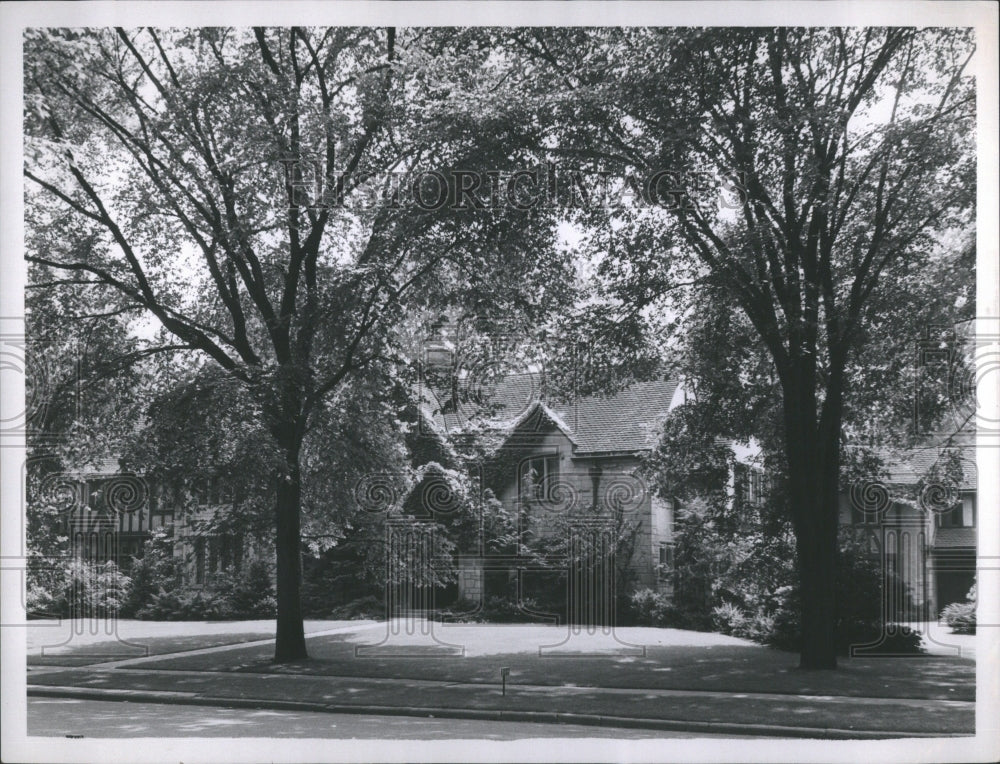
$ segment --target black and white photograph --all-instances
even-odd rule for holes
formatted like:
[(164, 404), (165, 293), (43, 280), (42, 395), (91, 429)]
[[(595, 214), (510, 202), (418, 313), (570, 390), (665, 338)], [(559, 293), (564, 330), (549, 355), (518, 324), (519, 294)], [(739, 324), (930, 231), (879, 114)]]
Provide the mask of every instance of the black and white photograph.
[(477, 761), (997, 761), (1000, 749), (1000, 294), (998, 240), (998, 6), (987, 2), (5, 2), (2, 17), (2, 198), (0, 318), (2, 525), (3, 761)]

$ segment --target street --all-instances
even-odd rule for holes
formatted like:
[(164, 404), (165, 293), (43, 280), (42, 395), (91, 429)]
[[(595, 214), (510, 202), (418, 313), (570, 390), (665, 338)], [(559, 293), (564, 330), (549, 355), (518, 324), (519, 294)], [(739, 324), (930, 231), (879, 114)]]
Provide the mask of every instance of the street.
[(530, 723), (322, 713), (222, 708), (218, 707), (99, 701), (56, 698), (28, 698), (28, 736), (64, 737), (77, 735), (98, 738), (151, 737), (258, 737), (319, 738), (478, 739), (509, 740), (550, 737), (641, 739), (667, 738), (722, 737), (729, 736), (576, 725), (553, 725)]

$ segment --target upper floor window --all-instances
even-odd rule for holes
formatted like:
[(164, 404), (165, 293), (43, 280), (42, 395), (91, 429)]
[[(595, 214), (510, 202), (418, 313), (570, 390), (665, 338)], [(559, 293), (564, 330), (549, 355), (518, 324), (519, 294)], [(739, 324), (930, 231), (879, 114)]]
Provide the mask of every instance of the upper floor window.
[(962, 500), (957, 504), (952, 509), (937, 515), (936, 520), (938, 527), (943, 528), (974, 527), (975, 525), (976, 504), (974, 495), (969, 494), (962, 497)]
[(764, 501), (767, 489), (767, 476), (762, 468), (749, 464), (737, 463), (734, 470), (734, 481), (737, 499), (740, 503), (755, 506), (761, 505)]
[(551, 500), (559, 475), (559, 455), (544, 455), (526, 459), (521, 463), (519, 473), (519, 496), (523, 499), (533, 499), (541, 501)]

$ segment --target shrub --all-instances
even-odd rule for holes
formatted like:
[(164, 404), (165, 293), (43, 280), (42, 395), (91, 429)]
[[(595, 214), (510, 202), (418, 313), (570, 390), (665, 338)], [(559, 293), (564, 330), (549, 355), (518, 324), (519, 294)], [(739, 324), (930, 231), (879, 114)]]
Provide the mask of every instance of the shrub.
[(303, 613), (306, 617), (323, 618), (332, 617), (337, 618), (352, 617), (341, 614), (350, 611), (353, 605), (361, 600), (376, 599), (381, 603), (384, 599), (384, 586), (375, 581), (366, 565), (365, 549), (355, 542), (345, 542), (317, 554), (303, 554), (303, 563), (301, 598)]
[(351, 601), (351, 602), (334, 607), (330, 613), (330, 617), (339, 620), (383, 620), (385, 616), (386, 606), (384, 601), (372, 595), (368, 595)]
[(225, 604), (225, 617), (237, 619), (242, 618), (267, 618), (274, 617), (276, 613), (276, 600), (272, 583), (272, 565), (267, 561), (259, 558), (250, 560), (238, 573), (220, 577), (213, 584), (213, 588)]
[(953, 603), (945, 607), (941, 613), (941, 617), (947, 624), (951, 628), (954, 633), (965, 634), (972, 634), (976, 633), (976, 603)]
[(27, 605), (30, 612), (37, 616), (67, 618), (100, 618), (117, 616), (128, 597), (132, 581), (112, 560), (102, 563), (75, 559), (66, 564), (49, 570), (43, 579), (37, 578), (29, 584), (27, 592)]
[[(523, 611), (515, 598), (500, 596), (492, 596), (485, 599), (481, 613), (482, 621), (496, 623), (515, 623), (529, 621), (533, 618), (530, 614)], [(539, 604), (534, 599), (526, 598), (521, 601), (521, 605), (528, 610), (539, 610)]]
[(132, 585), (128, 595), (122, 607), (122, 615), (126, 617), (134, 617), (146, 606), (151, 604), (158, 593), (162, 590), (170, 590), (179, 586), (181, 579), (181, 560), (174, 556), (173, 528), (162, 528), (154, 531), (149, 539), (145, 542), (142, 557), (133, 557), (130, 569)]
[(746, 634), (748, 620), (747, 615), (737, 606), (731, 603), (724, 603), (713, 609), (713, 625), (720, 632), (727, 635), (742, 636)]
[(966, 596), (966, 603), (951, 603), (943, 609), (940, 616), (955, 633), (966, 634), (975, 634), (977, 623), (976, 617), (977, 601), (977, 588), (974, 584)]
[(634, 625), (655, 626), (662, 626), (666, 624), (670, 604), (668, 598), (660, 592), (650, 588), (644, 588), (635, 591), (629, 596), (626, 616)]
[(168, 591), (162, 590), (152, 597), (151, 601), (140, 609), (136, 614), (138, 618), (148, 620), (184, 621), (195, 620), (223, 620), (229, 617), (228, 605), (220, 594), (209, 589), (200, 589), (188, 587)]
[(799, 594), (797, 586), (789, 585), (777, 588), (770, 598), (770, 627), (768, 631), (760, 634), (757, 640), (776, 648), (787, 650), (795, 650), (799, 649), (801, 642)]
[(217, 574), (208, 586), (179, 586), (168, 589), (163, 587), (135, 612), (137, 618), (149, 620), (227, 620), (273, 618), (276, 612), (276, 601), (271, 580), (271, 564), (265, 560), (257, 559), (248, 562), (238, 573)]

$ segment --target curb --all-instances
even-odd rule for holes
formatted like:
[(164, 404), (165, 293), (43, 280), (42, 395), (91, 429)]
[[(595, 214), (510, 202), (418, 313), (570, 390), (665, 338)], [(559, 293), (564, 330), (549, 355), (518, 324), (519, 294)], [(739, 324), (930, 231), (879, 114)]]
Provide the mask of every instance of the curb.
[(563, 712), (517, 711), (493, 709), (473, 709), (335, 704), (256, 698), (233, 698), (186, 692), (109, 689), (31, 685), (27, 689), (28, 697), (47, 697), (221, 707), (228, 708), (416, 717), (421, 718), (447, 718), (610, 727), (749, 736), (832, 739), (871, 739), (966, 737), (975, 733), (943, 733), (853, 730), (723, 722), (707, 722), (643, 718)]

